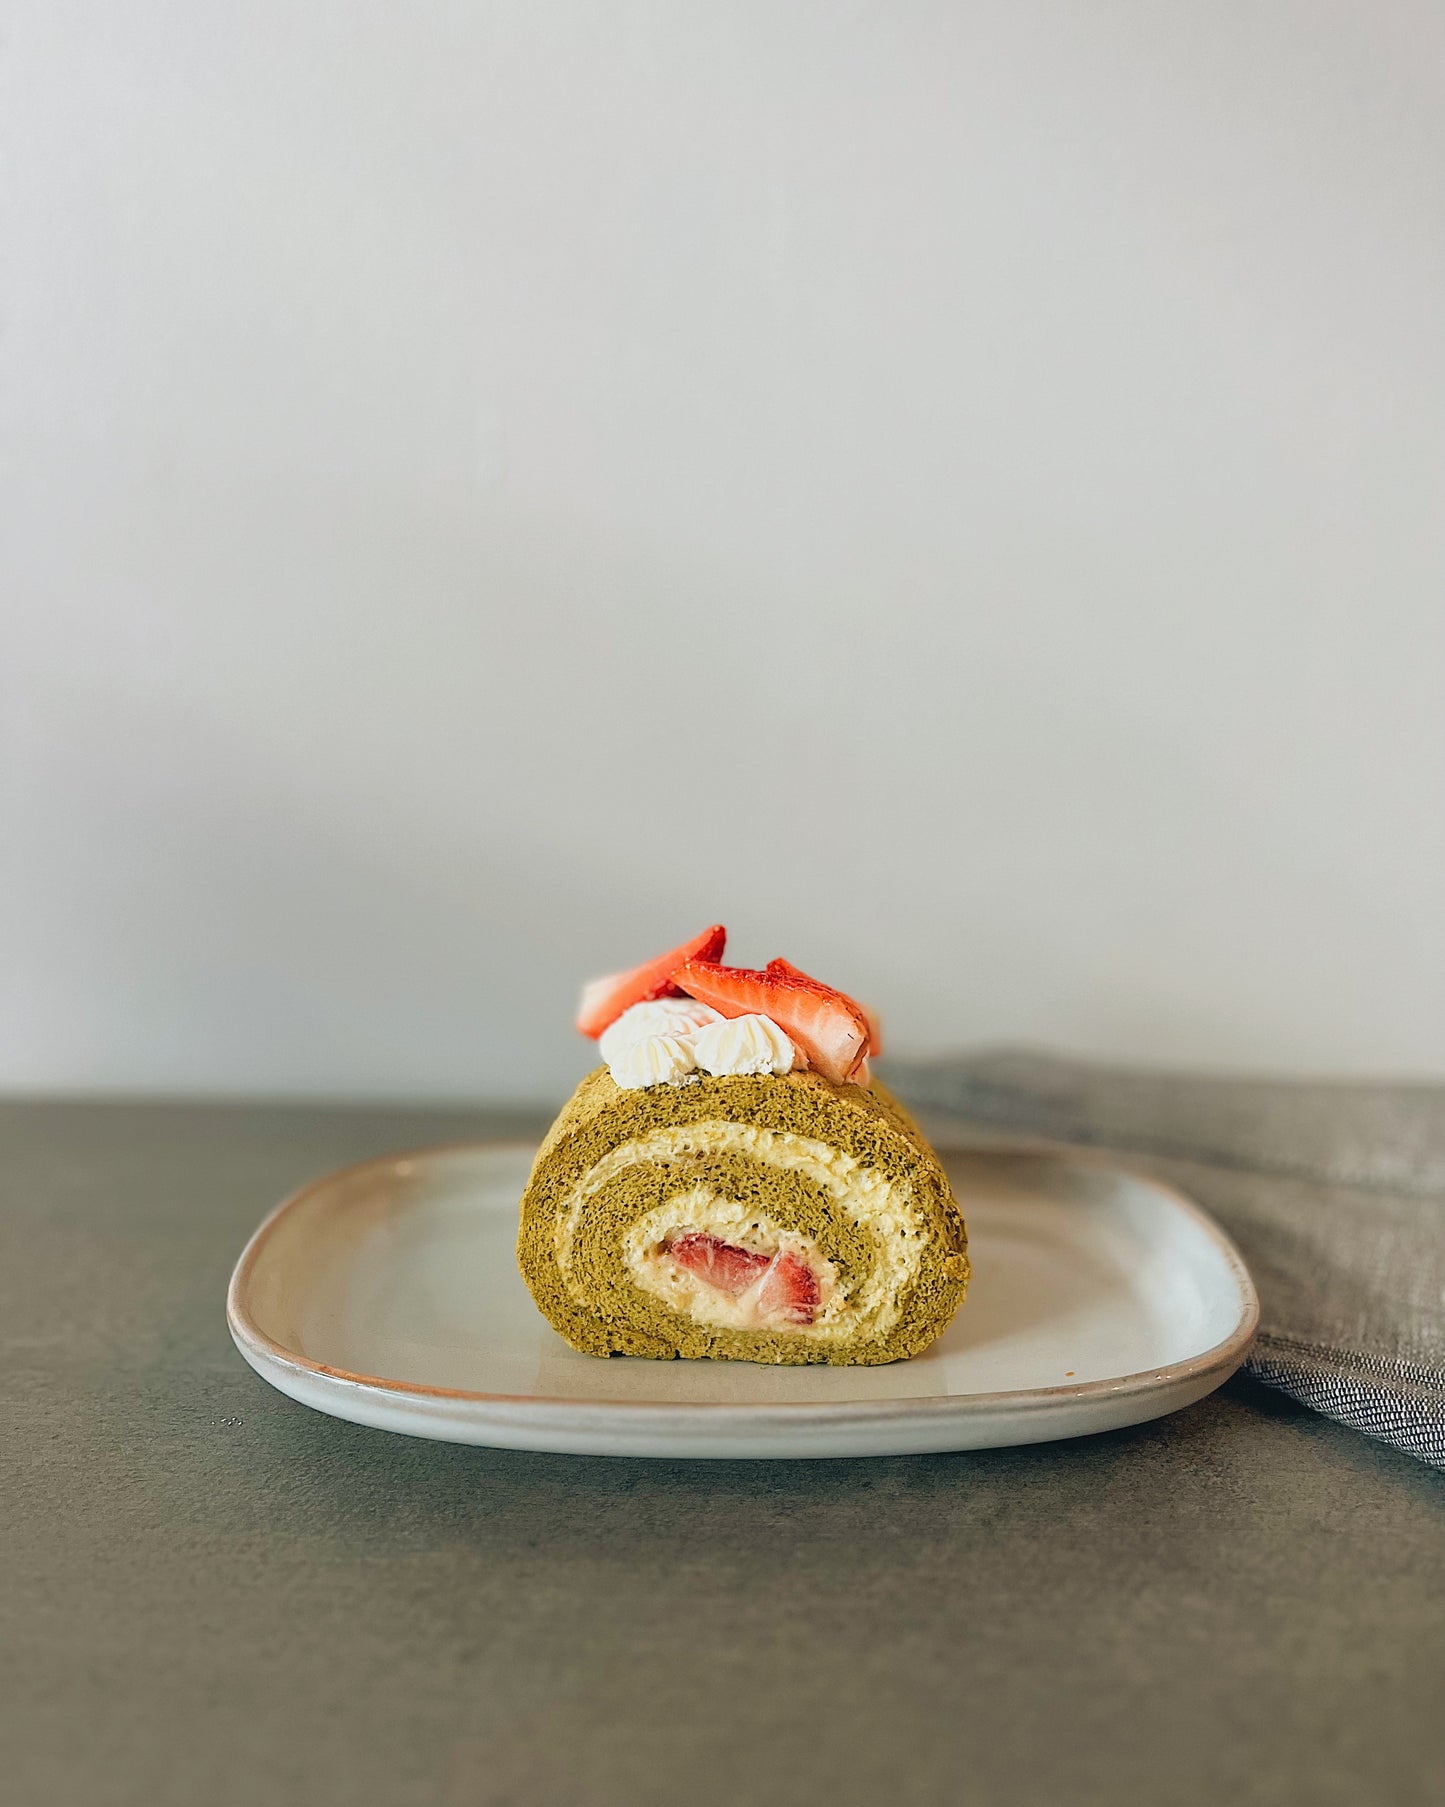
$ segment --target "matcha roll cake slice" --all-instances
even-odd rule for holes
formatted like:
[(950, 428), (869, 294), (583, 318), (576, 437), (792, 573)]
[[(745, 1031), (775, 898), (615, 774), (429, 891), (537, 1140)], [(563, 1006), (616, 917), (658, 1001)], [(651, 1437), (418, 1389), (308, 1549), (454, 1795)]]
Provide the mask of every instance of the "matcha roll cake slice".
[(540, 1149), (522, 1201), (518, 1260), (539, 1309), (572, 1347), (589, 1354), (732, 1359), (771, 1363), (882, 1364), (917, 1354), (942, 1333), (964, 1295), (969, 1272), (964, 1224), (943, 1170), (914, 1123), (867, 1070), (877, 1025), (851, 1000), (779, 961), (761, 973), (720, 966), (720, 928), (657, 962), (591, 985), (583, 1010), (606, 1062), (581, 1082)]

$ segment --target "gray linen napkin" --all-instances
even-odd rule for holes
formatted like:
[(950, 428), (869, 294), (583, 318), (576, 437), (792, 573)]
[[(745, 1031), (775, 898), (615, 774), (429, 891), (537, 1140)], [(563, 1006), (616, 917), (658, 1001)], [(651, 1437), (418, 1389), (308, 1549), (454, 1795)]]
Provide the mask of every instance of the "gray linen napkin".
[(1228, 1230), (1245, 1256), (1261, 1295), (1261, 1328), (1246, 1371), (1324, 1414), (1445, 1467), (1445, 1085), (1220, 1078), (1123, 1070), (1018, 1050), (886, 1065), (885, 1080), (920, 1116), (940, 1147), (985, 1127), (1058, 1143), (1112, 1149), (1200, 1200)]

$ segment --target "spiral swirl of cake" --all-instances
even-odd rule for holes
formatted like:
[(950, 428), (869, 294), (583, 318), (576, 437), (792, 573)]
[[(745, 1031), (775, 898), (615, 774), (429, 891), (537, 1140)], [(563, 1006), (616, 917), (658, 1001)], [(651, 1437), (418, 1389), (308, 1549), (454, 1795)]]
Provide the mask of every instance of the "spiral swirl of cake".
[(813, 1070), (758, 1076), (699, 1076), (684, 1084), (621, 1088), (603, 1066), (582, 1081), (540, 1150), (522, 1201), (518, 1260), (537, 1305), (572, 1348), (595, 1355), (740, 1359), (770, 1363), (876, 1364), (916, 1355), (942, 1333), (964, 1295), (969, 1275), (965, 1226), (942, 1167), (914, 1123), (880, 1084), (834, 1084)]

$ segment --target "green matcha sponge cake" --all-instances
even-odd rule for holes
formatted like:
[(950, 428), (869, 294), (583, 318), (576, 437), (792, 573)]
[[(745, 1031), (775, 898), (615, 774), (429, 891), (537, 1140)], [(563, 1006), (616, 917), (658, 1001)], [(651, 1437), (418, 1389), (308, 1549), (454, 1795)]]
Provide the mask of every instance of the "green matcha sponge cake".
[(540, 1149), (521, 1205), (519, 1264), (540, 1310), (571, 1346), (588, 1354), (735, 1359), (771, 1363), (883, 1364), (917, 1354), (943, 1332), (964, 1295), (969, 1273), (964, 1223), (942, 1168), (914, 1123), (868, 1071), (868, 1055), (878, 1051), (877, 1025), (854, 1001), (777, 960), (760, 973), (720, 964), (725, 932), (719, 927), (641, 968), (592, 983), (584, 992), (578, 1027), (599, 1039), (604, 1062), (578, 1086)]

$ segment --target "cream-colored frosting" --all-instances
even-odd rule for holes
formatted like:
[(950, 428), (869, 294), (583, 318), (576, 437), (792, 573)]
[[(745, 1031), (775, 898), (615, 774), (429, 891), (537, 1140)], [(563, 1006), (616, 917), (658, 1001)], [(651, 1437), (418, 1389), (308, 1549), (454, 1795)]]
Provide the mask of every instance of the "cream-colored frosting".
[(600, 1036), (598, 1046), (601, 1059), (611, 1066), (615, 1057), (622, 1049), (651, 1036), (691, 1037), (698, 1030), (723, 1021), (719, 1013), (709, 1006), (691, 998), (682, 997), (651, 1000), (630, 1006)]
[(715, 1076), (780, 1075), (790, 1072), (795, 1064), (795, 1049), (790, 1039), (771, 1018), (760, 1014), (751, 1014), (731, 1019), (721, 1019), (696, 1033), (692, 1041), (697, 1068)]
[(694, 1074), (696, 1065), (690, 1037), (654, 1033), (615, 1049), (608, 1068), (614, 1081), (622, 1089), (637, 1089), (658, 1084), (682, 1084)]
[[(811, 1326), (786, 1325), (787, 1334), (824, 1341), (860, 1333), (884, 1337), (897, 1321), (899, 1300), (919, 1271), (926, 1232), (908, 1182), (896, 1182), (837, 1147), (790, 1133), (722, 1119), (659, 1129), (609, 1151), (578, 1180), (559, 1207), (553, 1236), (559, 1269), (571, 1295), (584, 1306), (588, 1300), (571, 1270), (574, 1244), (586, 1207), (618, 1174), (637, 1164), (694, 1167), (698, 1156), (738, 1153), (768, 1166), (799, 1173), (828, 1192), (848, 1220), (867, 1234), (874, 1255), (869, 1271), (846, 1284), (830, 1282)], [(694, 1181), (628, 1229), (623, 1256), (637, 1286), (671, 1302), (682, 1299), (679, 1264), (658, 1254), (668, 1236), (689, 1228), (766, 1252), (791, 1246), (810, 1249), (809, 1264), (823, 1281), (822, 1254), (806, 1237), (782, 1229), (751, 1207), (723, 1197)], [(722, 1327), (735, 1327), (728, 1315), (737, 1303), (701, 1281), (684, 1306), (693, 1319)], [(753, 1242), (738, 1231), (758, 1223)]]
[(791, 1040), (772, 1019), (755, 1013), (728, 1020), (711, 1007), (688, 998), (654, 1000), (634, 1005), (620, 1015), (599, 1038), (599, 1050), (615, 1082), (627, 1090), (662, 1083), (678, 1085), (687, 1082), (697, 1068), (715, 1076), (784, 1075), (801, 1063)]

